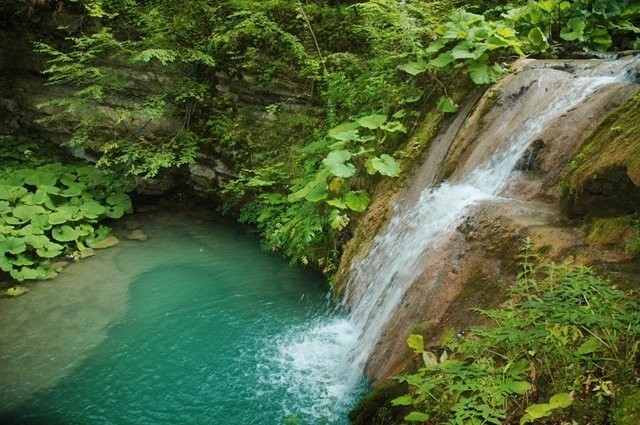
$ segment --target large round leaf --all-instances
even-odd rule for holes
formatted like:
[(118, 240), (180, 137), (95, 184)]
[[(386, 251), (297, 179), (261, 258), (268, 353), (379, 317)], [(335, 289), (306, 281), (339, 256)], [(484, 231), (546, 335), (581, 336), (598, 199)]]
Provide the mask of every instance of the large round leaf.
[(378, 157), (374, 157), (367, 165), (368, 170), (372, 175), (371, 170), (372, 170), (386, 176), (397, 177), (400, 173), (400, 166), (394, 158), (387, 154), (383, 154)]
[(10, 272), (14, 267), (12, 260), (4, 255), (0, 255), (0, 270), (4, 271), (5, 272)]
[(366, 209), (370, 202), (370, 198), (367, 192), (362, 190), (360, 191), (356, 191), (348, 192), (344, 197), (346, 205), (352, 210), (357, 212), (361, 212)]
[(48, 237), (42, 234), (29, 234), (22, 237), (25, 243), (37, 249), (42, 248), (51, 243)]
[(58, 226), (53, 228), (52, 233), (52, 237), (56, 240), (62, 242), (66, 242), (75, 241), (79, 236), (78, 232), (75, 229), (68, 225)]
[(24, 196), (19, 200), (26, 205), (41, 205), (47, 203), (50, 199), (48, 194), (44, 189), (38, 188), (35, 193), (29, 193)]
[(43, 230), (47, 230), (51, 228), (53, 224), (49, 222), (49, 214), (45, 215), (39, 215), (31, 218), (31, 225), (35, 227), (39, 228)]
[(84, 189), (82, 185), (77, 184), (72, 186), (71, 186), (59, 192), (59, 195), (65, 197), (74, 197), (79, 196), (83, 193), (83, 189)]
[(385, 123), (387, 119), (386, 115), (375, 114), (359, 118), (356, 121), (363, 127), (374, 130), (378, 128)]
[(331, 151), (323, 161), (331, 173), (338, 177), (345, 178), (350, 177), (354, 175), (356, 171), (356, 167), (352, 164), (346, 162), (352, 157), (352, 153), (346, 150), (337, 150), (335, 151)]
[(23, 253), (26, 249), (26, 245), (23, 239), (18, 237), (8, 236), (4, 240), (0, 241), (0, 253), (5, 253), (18, 254)]
[(80, 211), (85, 218), (92, 219), (96, 219), (103, 215), (107, 212), (107, 208), (95, 201), (89, 201), (83, 203), (80, 207)]
[(108, 204), (114, 206), (118, 206), (122, 208), (126, 211), (129, 211), (132, 207), (131, 199), (127, 194), (123, 193), (114, 193), (107, 197), (106, 200)]
[(57, 210), (49, 215), (49, 223), (54, 224), (62, 224), (71, 221), (76, 221), (82, 219), (83, 216), (80, 211), (80, 208), (72, 205), (63, 205), (59, 207), (58, 206)]
[(42, 247), (37, 249), (36, 252), (39, 257), (46, 258), (53, 258), (58, 256), (62, 254), (64, 246), (49, 241)]
[(41, 169), (36, 169), (32, 172), (25, 176), (25, 183), (39, 187), (44, 186), (55, 186), (57, 179), (57, 175), (52, 172), (45, 170)]
[(30, 221), (34, 217), (38, 215), (45, 214), (46, 210), (42, 206), (38, 205), (19, 205), (12, 210), (12, 215), (25, 221)]
[(8, 201), (12, 203), (23, 196), (28, 193), (27, 189), (21, 186), (14, 186), (10, 185), (0, 184), (0, 200)]

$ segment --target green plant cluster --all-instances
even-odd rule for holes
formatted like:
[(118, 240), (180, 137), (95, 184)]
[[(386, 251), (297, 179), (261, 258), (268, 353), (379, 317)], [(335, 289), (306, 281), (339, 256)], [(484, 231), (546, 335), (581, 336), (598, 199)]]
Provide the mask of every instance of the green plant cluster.
[(425, 349), (421, 335), (412, 335), (408, 341), (410, 347), (423, 358), (423, 365), (417, 372), (397, 377), (410, 386), (410, 392), (393, 400), (393, 405), (409, 407), (410, 412), (405, 418), (405, 422), (458, 424), (513, 423), (526, 424), (542, 418), (553, 418), (553, 423), (581, 421), (584, 414), (595, 416), (597, 412), (604, 412), (605, 421), (619, 390), (636, 382), (639, 372), (637, 365), (640, 346), (640, 307), (635, 296), (616, 289), (584, 267), (573, 268), (552, 263), (543, 268), (536, 266), (531, 251), (531, 244), (528, 239), (523, 249), (523, 268), (508, 300), (501, 308), (478, 312), (494, 322), (494, 326), (476, 326), (460, 339), (451, 333), (444, 338), (441, 355)]
[[(456, 112), (457, 90), (468, 76), (476, 85), (496, 82), (512, 57), (535, 54), (551, 55), (561, 53), (557, 46), (601, 50), (637, 47), (639, 9), (633, 1), (540, 0), (527, 2), (487, 1), (470, 4), (452, 0), (289, 1), (199, 0), (182, 3), (166, 0), (152, 2), (81, 0), (70, 2), (36, 2), (75, 13), (79, 24), (65, 28), (66, 38), (37, 44), (37, 50), (50, 56), (49, 82), (75, 88), (73, 94), (48, 102), (46, 111), (53, 114), (43, 122), (70, 123), (74, 130), (69, 143), (98, 157), (98, 165), (123, 173), (153, 177), (162, 170), (189, 164), (203, 151), (221, 156), (241, 175), (220, 194), (226, 210), (236, 212), (242, 220), (259, 226), (267, 249), (283, 251), (294, 260), (316, 264), (330, 273), (339, 255), (340, 241), (348, 236), (348, 225), (370, 203), (372, 190), (381, 177), (398, 176), (404, 157), (418, 153), (401, 150), (421, 116), (437, 107), (441, 113)], [(341, 125), (354, 125), (350, 139), (340, 140), (329, 133)], [(242, 105), (244, 82), (253, 88), (251, 105)], [(373, 128), (357, 123), (370, 117), (385, 121)]]
[(265, 236), (270, 248), (284, 251), (292, 260), (307, 263), (314, 262), (329, 273), (337, 260), (338, 247), (329, 247), (331, 252), (317, 252), (310, 258), (306, 248), (313, 246), (322, 246), (322, 239), (334, 240), (348, 226), (352, 213), (362, 213), (368, 206), (372, 198), (367, 190), (367, 182), (374, 176), (398, 177), (401, 170), (400, 163), (386, 152), (396, 135), (407, 131), (402, 122), (405, 112), (401, 110), (390, 117), (380, 114), (367, 115), (339, 125), (329, 130), (327, 136), (297, 150), (298, 161), (304, 164), (306, 171), (303, 176), (290, 180), (290, 186), (286, 188), (281, 187), (282, 179), (289, 176), (287, 164), (280, 162), (255, 174), (239, 186), (230, 185), (226, 191), (238, 191), (245, 196), (248, 190), (253, 191), (252, 201), (244, 209), (240, 219), (257, 224)]
[[(426, 47), (417, 53), (417, 60), (405, 64), (400, 68), (411, 75), (430, 73), (434, 79), (457, 68), (462, 68), (476, 84), (489, 84), (497, 81), (504, 72), (504, 63), (509, 63), (509, 57), (513, 55), (521, 56), (533, 54), (544, 54), (554, 46), (589, 51), (605, 51), (611, 48), (624, 49), (637, 49), (640, 45), (640, 5), (628, 0), (608, 1), (574, 0), (542, 0), (528, 2), (523, 6), (513, 6), (503, 7), (504, 12), (496, 19), (488, 19), (483, 15), (460, 9), (451, 14), (449, 21), (437, 27), (434, 32), (435, 38)], [(443, 110), (451, 111), (455, 109), (449, 99), (445, 98), (440, 100)]]
[(85, 249), (106, 238), (111, 230), (99, 223), (106, 219), (116, 219), (132, 211), (131, 201), (126, 192), (130, 188), (114, 175), (102, 172), (90, 166), (54, 163), (31, 168), (7, 168), (0, 172), (0, 270), (18, 281), (50, 278), (56, 274), (50, 266), (53, 258)]

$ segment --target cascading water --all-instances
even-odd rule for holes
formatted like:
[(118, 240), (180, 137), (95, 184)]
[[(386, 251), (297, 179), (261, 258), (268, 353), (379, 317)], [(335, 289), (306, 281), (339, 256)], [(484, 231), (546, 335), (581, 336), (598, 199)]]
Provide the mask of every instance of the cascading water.
[(365, 257), (355, 264), (348, 279), (345, 301), (350, 307), (350, 318), (358, 338), (351, 351), (354, 381), (365, 366), (394, 312), (400, 305), (409, 287), (426, 268), (440, 266), (430, 261), (430, 255), (436, 252), (447, 235), (454, 231), (473, 206), (484, 200), (500, 197), (518, 160), (543, 130), (559, 117), (569, 113), (578, 105), (608, 88), (632, 83), (639, 63), (638, 57), (615, 61), (571, 61), (571, 70), (553, 69), (553, 63), (534, 62), (522, 72), (528, 72), (529, 87), (521, 86), (514, 90), (511, 101), (502, 106), (500, 119), (482, 129), (480, 133), (472, 136), (473, 143), (467, 150), (461, 163), (448, 181), (434, 188), (423, 182), (427, 186), (414, 204), (395, 205), (393, 215), (386, 227), (374, 240), (370, 250)]

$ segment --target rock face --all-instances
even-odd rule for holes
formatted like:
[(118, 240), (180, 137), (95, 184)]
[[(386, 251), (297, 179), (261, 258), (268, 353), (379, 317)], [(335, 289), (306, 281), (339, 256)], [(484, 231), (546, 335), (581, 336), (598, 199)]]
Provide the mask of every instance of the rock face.
[[(489, 307), (501, 303), (518, 270), (517, 252), (523, 238), (530, 237), (541, 256), (547, 260), (594, 264), (603, 261), (602, 253), (587, 237), (584, 227), (571, 227), (561, 211), (561, 187), (567, 184), (566, 170), (576, 166), (574, 159), (581, 156), (588, 136), (603, 127), (598, 124), (613, 111), (624, 108), (640, 87), (631, 77), (614, 82), (602, 90), (597, 90), (566, 111), (557, 114), (541, 128), (532, 128), (532, 137), (514, 167), (499, 199), (482, 200), (465, 213), (464, 220), (440, 239), (437, 249), (423, 248), (421, 244), (397, 244), (399, 250), (425, 250), (426, 254), (415, 255), (422, 260), (410, 266), (416, 270), (401, 273), (415, 277), (404, 293), (400, 288), (399, 276), (391, 276), (391, 286), (401, 294), (397, 306), (388, 314), (387, 321), (365, 364), (366, 372), (375, 383), (403, 369), (410, 354), (406, 346), (406, 338), (413, 332), (422, 333), (428, 344), (436, 345), (446, 329), (464, 329), (480, 319), (467, 311), (471, 307)], [(524, 60), (517, 63), (509, 76), (485, 94), (445, 147), (436, 147), (440, 139), (436, 138), (431, 150), (446, 153), (446, 160), (427, 157), (424, 167), (416, 171), (416, 178), (404, 189), (389, 198), (391, 206), (374, 208), (361, 219), (364, 226), (382, 221), (376, 214), (389, 214), (389, 220), (380, 229), (392, 228), (398, 220), (412, 221), (414, 216), (398, 217), (400, 206), (414, 204), (431, 182), (466, 182), (478, 165), (486, 162), (522, 126), (527, 126), (528, 113), (533, 118), (550, 106), (543, 103), (548, 91), (563, 90), (546, 81), (547, 72), (570, 82), (597, 62), (586, 61), (546, 62)], [(583, 196), (573, 197), (574, 212), (579, 215), (594, 207), (597, 195), (623, 199), (613, 194), (627, 192), (633, 204), (635, 186), (630, 178), (636, 159), (631, 159), (618, 173), (602, 174), (603, 167), (585, 172), (580, 184), (572, 182), (573, 194), (580, 192)], [(373, 246), (380, 246), (379, 240), (360, 237), (366, 230), (356, 229), (355, 236), (346, 249), (337, 279), (338, 287), (353, 286), (363, 267), (370, 267), (376, 262), (369, 258)], [(356, 312), (363, 293), (374, 291), (377, 281), (363, 289), (350, 290), (346, 301)], [(640, 60), (627, 58), (632, 74), (637, 72)], [(407, 233), (419, 232), (420, 223), (412, 223)], [(639, 146), (636, 133), (635, 139), (624, 136), (635, 148)], [(602, 182), (593, 187), (594, 175), (602, 175)], [(586, 205), (579, 208), (576, 199), (582, 199)], [(524, 119), (507, 120), (507, 115)], [(624, 258), (609, 254), (608, 259)]]
[[(0, 140), (26, 134), (45, 143), (63, 144), (70, 139), (72, 124), (37, 124), (38, 120), (45, 118), (55, 112), (51, 107), (43, 107), (42, 104), (53, 98), (69, 96), (72, 92), (68, 87), (47, 85), (47, 80), (43, 72), (47, 67), (47, 58), (34, 52), (31, 42), (0, 30)], [(216, 156), (209, 153), (202, 153), (194, 164), (182, 170), (171, 170), (160, 173), (153, 178), (137, 180), (137, 190), (139, 194), (156, 196), (168, 193), (182, 185), (189, 185), (198, 193), (206, 197), (235, 177), (235, 172), (226, 164), (221, 156)], [(181, 120), (170, 118), (155, 119), (152, 123), (144, 123), (145, 131), (161, 133), (174, 133), (181, 127)], [(151, 78), (144, 74), (136, 74), (129, 70), (121, 70), (137, 85), (137, 90), (143, 91), (149, 87)], [(69, 149), (69, 154), (94, 163), (96, 159), (85, 152)], [(95, 106), (104, 110), (107, 115), (111, 105), (104, 104)], [(251, 91), (250, 86), (244, 91)], [(110, 102), (118, 102), (112, 98)]]

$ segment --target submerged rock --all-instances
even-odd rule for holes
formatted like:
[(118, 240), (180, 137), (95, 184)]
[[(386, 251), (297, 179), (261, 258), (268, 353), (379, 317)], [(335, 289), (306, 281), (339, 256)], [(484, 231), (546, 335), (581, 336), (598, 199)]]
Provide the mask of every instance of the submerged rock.
[(24, 294), (30, 291), (29, 290), (29, 289), (21, 285), (15, 285), (15, 286), (8, 288), (5, 292), (5, 294), (12, 297), (16, 297)]
[(112, 235), (108, 237), (101, 241), (90, 244), (90, 247), (94, 249), (103, 249), (111, 247), (116, 245), (120, 242), (118, 238)]
[(140, 229), (135, 229), (126, 235), (126, 238), (130, 240), (145, 241), (148, 239), (148, 235), (143, 231)]

